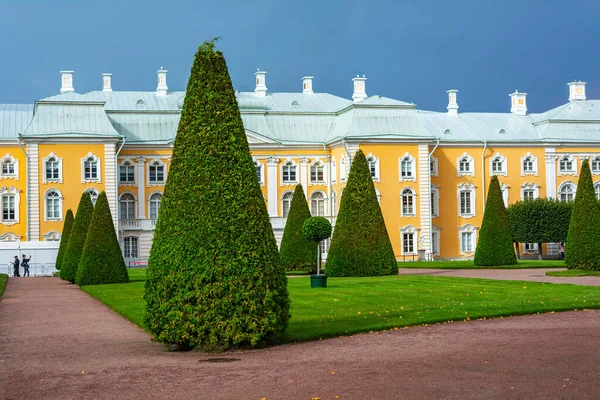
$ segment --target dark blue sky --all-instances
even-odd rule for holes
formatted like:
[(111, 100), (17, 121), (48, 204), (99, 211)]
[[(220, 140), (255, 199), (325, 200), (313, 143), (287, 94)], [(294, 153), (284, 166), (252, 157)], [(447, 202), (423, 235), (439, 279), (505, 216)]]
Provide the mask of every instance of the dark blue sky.
[(272, 0), (232, 1), (124, 0), (118, 1), (0, 0), (0, 103), (32, 103), (35, 99), (57, 94), (60, 87), (60, 69), (75, 70), (74, 86), (77, 92), (101, 90), (101, 73), (112, 72), (114, 90), (155, 90), (156, 70), (162, 66), (169, 70), (168, 85), (170, 90), (184, 90), (194, 54), (199, 44), (212, 37), (222, 36), (216, 47), (224, 52), (235, 88), (242, 91), (253, 91), (256, 67), (267, 71), (268, 91), (301, 92), (301, 76), (314, 75), (314, 90), (352, 98), (351, 78), (359, 74), (367, 75), (367, 92), (416, 103), (420, 108), (445, 111), (448, 89), (458, 89), (459, 111), (510, 111), (508, 94), (517, 89), (528, 94), (529, 112), (540, 112), (568, 102), (568, 82), (577, 79), (587, 81), (588, 98), (600, 99), (600, 57), (598, 41), (600, 37), (600, 1), (594, 0), (395, 0), (314, 0), (294, 1)]

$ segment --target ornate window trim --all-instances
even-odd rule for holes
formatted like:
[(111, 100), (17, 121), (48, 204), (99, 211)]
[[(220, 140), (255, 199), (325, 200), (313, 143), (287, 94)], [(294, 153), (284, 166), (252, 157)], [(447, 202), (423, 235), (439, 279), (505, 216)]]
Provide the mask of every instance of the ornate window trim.
[[(308, 166), (308, 175), (309, 173), (308, 179), (309, 185), (322, 185), (327, 184), (327, 163), (323, 161), (319, 158), (315, 158)], [(322, 173), (323, 179), (319, 180), (317, 179), (313, 180), (313, 168), (317, 168), (322, 167)], [(316, 174), (319, 170), (315, 170)], [(318, 174), (315, 175), (318, 177)]]
[(438, 164), (439, 166), (438, 160), (439, 159), (432, 155), (430, 157), (429, 165), (430, 171), (430, 175), (433, 177), (438, 177), (439, 175)]
[(47, 233), (42, 235), (44, 237), (44, 241), (59, 242), (62, 236), (60, 232), (53, 230)]
[[(19, 176), (18, 159), (15, 158), (8, 153), (0, 160), (0, 179), (11, 179), (18, 180)], [(13, 166), (14, 173), (4, 173), (4, 164), (8, 162)]]
[[(58, 189), (54, 188), (49, 188), (45, 193), (43, 198), (44, 200), (44, 221), (49, 222), (55, 222), (63, 220), (63, 197), (62, 193)], [(48, 205), (49, 195), (52, 191), (58, 194), (59, 207), (59, 218), (48, 218), (48, 211), (49, 203)]]
[[(4, 186), (0, 190), (0, 223), (7, 226), (11, 226), (20, 223), (20, 194), (21, 190), (18, 189), (13, 186), (8, 187)], [(14, 207), (15, 219), (4, 219), (3, 210), (4, 201), (4, 197), (9, 195), (14, 196)]]
[[(43, 163), (42, 164), (43, 168), (42, 175), (42, 183), (63, 183), (63, 165), (62, 158), (58, 157), (55, 153), (51, 152), (47, 157), (43, 159)], [(47, 174), (47, 164), (53, 157), (58, 164), (58, 178), (54, 178), (48, 179)]]
[[(458, 209), (458, 215), (463, 218), (472, 218), (476, 216), (476, 186), (470, 183), (463, 183), (458, 185), (457, 189)], [(464, 191), (468, 192), (470, 197), (470, 203), (471, 213), (462, 213), (461, 210), (462, 209), (461, 204), (461, 192)]]
[(439, 217), (439, 191), (440, 187), (434, 184), (431, 184), (431, 200), (430, 198), (431, 204), (430, 203), (431, 213), (431, 218), (434, 218)]
[(347, 178), (346, 160), (344, 156), (343, 155), (340, 159), (340, 180), (341, 182), (345, 182)]
[[(92, 182), (97, 183), (101, 183), (101, 172), (102, 170), (101, 159), (93, 154), (94, 153), (90, 152), (81, 159), (81, 171), (82, 183), (90, 183)], [(91, 178), (86, 179), (85, 174), (85, 162), (96, 162), (97, 175), (96, 178), (89, 177)]]
[[(138, 162), (134, 159), (129, 158), (125, 158), (121, 160), (122, 161), (118, 164), (117, 177), (117, 178), (119, 186), (137, 186), (138, 181), (137, 166)], [(121, 170), (120, 172), (121, 167), (125, 167), (127, 163), (129, 166), (133, 168), (133, 175), (134, 179), (133, 182), (121, 182)]]
[[(466, 224), (459, 227), (458, 232), (459, 243), (460, 249), (460, 256), (473, 256), (475, 253), (477, 241), (477, 232), (479, 228), (474, 226), (470, 224)], [(471, 235), (470, 237), (471, 241), (470, 246), (470, 250), (463, 245), (463, 233), (470, 233)]]
[[(406, 187), (402, 188), (400, 192), (400, 209), (402, 217), (416, 217), (417, 213), (416, 207), (417, 209), (416, 199), (417, 195), (415, 190), (411, 187)], [(407, 199), (407, 205), (410, 201), (412, 208), (412, 212), (405, 212), (405, 196)]]
[(90, 195), (90, 197), (94, 206), (95, 206), (97, 199), (99, 195), (99, 191), (97, 189), (93, 188), (88, 188), (83, 192), (88, 192)]
[[(558, 157), (557, 163), (558, 165), (558, 176), (578, 176), (578, 168), (577, 161), (574, 156), (567, 154)], [(570, 162), (573, 169), (569, 170), (560, 167), (563, 162)]]
[[(288, 158), (281, 162), (280, 171), (280, 186), (296, 186), (299, 182), (299, 165), (292, 158)], [(286, 181), (284, 181), (284, 167), (295, 167), (295, 179), (289, 179)]]
[[(502, 156), (501, 153), (497, 152), (497, 153), (493, 155), (490, 159), (490, 167), (489, 165), (490, 176), (498, 175), (507, 176), (508, 174), (507, 165), (507, 161), (506, 157)], [(493, 167), (496, 162), (500, 162), (501, 170), (499, 171), (494, 171)]]
[[(328, 199), (327, 195), (324, 191), (320, 190), (315, 190), (309, 195), (310, 207), (311, 215), (314, 216), (328, 216), (327, 208), (328, 204)], [(318, 211), (318, 208), (316, 213), (314, 212), (313, 203), (314, 200), (319, 201), (317, 200), (322, 200), (323, 204), (323, 212), (321, 215)], [(318, 198), (315, 196), (320, 195), (323, 197)], [(317, 206), (318, 207), (318, 203)]]
[(563, 200), (562, 198), (562, 194), (572, 193), (566, 190), (567, 187), (571, 187), (573, 195), (573, 199), (570, 200), (574, 202), (576, 195), (577, 189), (577, 185), (574, 183), (570, 181), (565, 181), (558, 187), (557, 194), (557, 199), (560, 201), (570, 201), (568, 200)]
[[(592, 175), (600, 175), (600, 156), (594, 156), (590, 157), (590, 168)], [(592, 167), (596, 166), (597, 168), (595, 169)]]
[(331, 177), (332, 183), (336, 183), (337, 181), (337, 166), (335, 158), (332, 158), (331, 161)]
[[(258, 159), (254, 159), (254, 165), (256, 174), (259, 181), (259, 185), (262, 187), (266, 186), (265, 185), (265, 166), (263, 162)], [(260, 169), (257, 173), (257, 168), (261, 168)]]
[[(146, 172), (147, 176), (146, 183), (148, 187), (165, 186), (167, 179), (167, 170), (166, 163), (159, 158), (154, 158), (147, 161), (146, 166)], [(163, 171), (163, 178), (160, 182), (159, 180), (153, 181), (150, 180), (150, 171), (151, 167), (161, 167), (162, 165)]]
[[(138, 200), (136, 195), (132, 192), (128, 191), (123, 191), (125, 192), (120, 193), (118, 197), (118, 211), (119, 219), (122, 220), (126, 220), (137, 219), (138, 207)], [(131, 202), (131, 200), (123, 200), (124, 195), (125, 196), (131, 196), (133, 199), (133, 217), (131, 218), (124, 218), (121, 213), (122, 211), (121, 201), (126, 201)]]
[(11, 232), (7, 232), (7, 233), (0, 235), (0, 242), (15, 242), (19, 241), (22, 237), (23, 236), (18, 236), (15, 234)]
[[(475, 175), (475, 168), (474, 159), (466, 152), (457, 158), (457, 177), (467, 176), (471, 176), (474, 177)], [(469, 167), (469, 171), (461, 171), (461, 162), (465, 162), (468, 163)]]
[(537, 184), (533, 183), (526, 183), (521, 186), (521, 200), (524, 201), (525, 199), (525, 193), (528, 189), (529, 190), (533, 191), (533, 199), (538, 199), (539, 197), (539, 188), (540, 188)]
[[(416, 166), (415, 159), (408, 151), (398, 159), (399, 177), (399, 182), (416, 182)], [(411, 175), (403, 177), (402, 174), (402, 166), (403, 162), (408, 162), (410, 167), (410, 171)]]
[[(148, 211), (148, 218), (152, 220), (157, 220), (158, 218), (159, 211), (162, 204), (163, 196), (164, 198), (164, 193), (160, 191), (154, 191), (149, 194), (147, 199)], [(152, 197), (158, 195), (156, 194), (160, 195), (160, 199), (158, 201), (158, 204), (156, 212), (156, 216), (154, 219), (151, 214), (152, 207), (152, 203), (157, 201), (157, 200)]]
[[(418, 235), (420, 230), (412, 225), (406, 225), (400, 229), (400, 237), (401, 251), (401, 255), (413, 255), (417, 254), (419, 239)], [(412, 235), (412, 251), (405, 251), (405, 234)]]
[(374, 182), (380, 182), (380, 161), (373, 153), (369, 153), (366, 157), (367, 162), (369, 169), (370, 174)]
[[(521, 176), (525, 176), (529, 175), (534, 176), (538, 176), (538, 162), (536, 157), (529, 152), (528, 152), (520, 159), (521, 167)], [(525, 168), (525, 161), (529, 158), (532, 164), (532, 170), (530, 171), (526, 171)]]
[[(291, 207), (291, 203), (293, 199), (293, 193), (295, 193), (291, 190), (286, 190), (288, 191), (283, 192), (280, 199), (281, 209), (281, 216), (286, 219), (289, 214), (289, 211)], [(288, 202), (287, 209), (287, 213), (285, 212), (286, 210), (285, 203)]]
[(505, 207), (506, 208), (508, 207), (509, 203), (509, 196), (508, 189), (511, 187), (502, 182), (500, 185), (500, 187), (502, 196)]

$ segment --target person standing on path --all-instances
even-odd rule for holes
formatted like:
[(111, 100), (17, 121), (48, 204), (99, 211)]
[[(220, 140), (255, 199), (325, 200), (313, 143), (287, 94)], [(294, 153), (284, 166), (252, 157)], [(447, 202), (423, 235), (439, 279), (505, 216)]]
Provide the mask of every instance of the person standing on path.
[(13, 276), (16, 277), (20, 277), (19, 268), (20, 261), (17, 255), (15, 256), (14, 257), (14, 262), (11, 262), (11, 264), (13, 264), (14, 269)]
[(21, 263), (24, 270), (24, 272), (23, 277), (28, 276), (28, 277), (30, 276), (29, 269), (29, 262), (31, 258), (31, 254), (28, 259), (27, 257), (26, 259), (25, 254), (23, 254)]

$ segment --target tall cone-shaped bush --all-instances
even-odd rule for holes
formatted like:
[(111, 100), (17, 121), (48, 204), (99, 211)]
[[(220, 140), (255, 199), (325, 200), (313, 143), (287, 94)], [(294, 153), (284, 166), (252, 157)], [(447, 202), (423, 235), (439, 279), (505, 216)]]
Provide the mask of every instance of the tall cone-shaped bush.
[(575, 269), (573, 268), (600, 270), (600, 211), (596, 198), (588, 160), (587, 159), (582, 162), (581, 172), (578, 183), (576, 195), (573, 206), (569, 227), (565, 249), (565, 263), (568, 269)]
[(92, 203), (91, 198), (88, 192), (84, 192), (81, 197), (67, 246), (64, 257), (61, 263), (61, 271), (60, 275), (61, 279), (74, 283), (82, 251), (85, 244), (86, 238), (94, 207)]
[(72, 209), (68, 209), (66, 214), (62, 232), (61, 237), (59, 248), (55, 264), (55, 268), (60, 271), (62, 262), (68, 243), (74, 220)]
[(106, 193), (104, 191), (99, 194), (92, 216), (87, 236), (77, 271), (75, 283), (81, 286), (95, 284), (124, 283), (129, 282), (128, 274), (116, 233)]
[(353, 159), (346, 188), (343, 192), (340, 208), (327, 258), (325, 274), (329, 276), (369, 276), (392, 275), (398, 274), (398, 267), (379, 204), (366, 159), (363, 152), (359, 150)]
[(515, 254), (508, 216), (504, 203), (500, 186), (497, 176), (493, 175), (491, 179), (482, 224), (480, 231), (474, 259), (475, 266), (484, 266), (512, 265), (518, 263)]
[(265, 345), (280, 341), (289, 318), (289, 302), (285, 272), (281, 265), (265, 202), (258, 183), (234, 92), (223, 54), (215, 49), (213, 40), (201, 45), (196, 53), (188, 84), (172, 156), (172, 162), (162, 201), (150, 256), (144, 297), (147, 302), (145, 322), (154, 339), (163, 343), (207, 350), (224, 350), (232, 347)]
[(302, 232), (302, 227), (304, 223), (311, 215), (304, 193), (302, 185), (298, 184), (295, 189), (291, 203), (280, 247), (280, 253), (281, 263), (287, 270), (316, 272), (317, 254), (318, 243), (307, 239)]

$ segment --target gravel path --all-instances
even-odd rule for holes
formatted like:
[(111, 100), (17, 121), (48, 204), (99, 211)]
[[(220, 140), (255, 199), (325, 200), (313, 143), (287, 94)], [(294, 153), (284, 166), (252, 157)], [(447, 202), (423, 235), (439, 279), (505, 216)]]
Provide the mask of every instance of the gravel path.
[(10, 278), (0, 305), (0, 399), (156, 399), (349, 399), (423, 399), (438, 398), (461, 399), (521, 398), (534, 399), (560, 398), (597, 399), (600, 389), (597, 364), (600, 357), (600, 311), (582, 311), (446, 324), (355, 336), (283, 346), (267, 349), (211, 355), (194, 352), (180, 353), (166, 351), (162, 345), (150, 342), (149, 335), (72, 285), (55, 278)]

